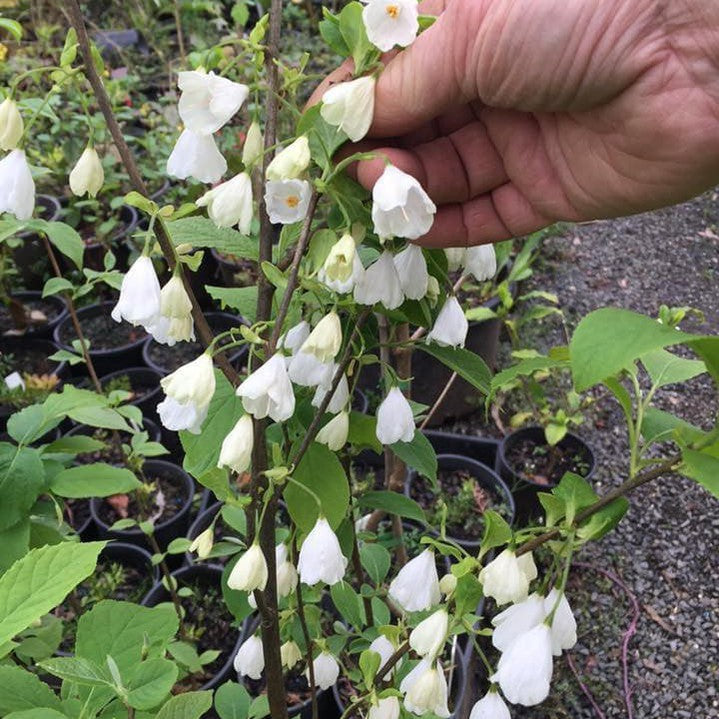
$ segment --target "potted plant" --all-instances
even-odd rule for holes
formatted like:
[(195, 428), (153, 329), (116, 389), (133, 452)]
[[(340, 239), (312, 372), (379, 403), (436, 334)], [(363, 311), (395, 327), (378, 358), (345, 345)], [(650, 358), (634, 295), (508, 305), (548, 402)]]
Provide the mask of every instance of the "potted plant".
[(139, 408), (144, 417), (155, 416), (156, 406), (160, 398), (160, 382), (162, 375), (154, 369), (147, 367), (132, 367), (125, 369), (121, 369), (100, 378), (100, 383), (104, 392), (108, 393), (118, 390), (129, 394), (128, 403)]

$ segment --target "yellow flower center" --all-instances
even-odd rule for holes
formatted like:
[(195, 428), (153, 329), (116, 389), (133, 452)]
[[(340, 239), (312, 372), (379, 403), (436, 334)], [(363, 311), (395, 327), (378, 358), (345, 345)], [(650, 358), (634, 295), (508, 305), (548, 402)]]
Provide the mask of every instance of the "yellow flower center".
[(294, 195), (290, 196), (288, 196), (285, 200), (286, 205), (290, 208), (294, 208), (298, 205), (300, 200), (298, 196)]
[(397, 19), (400, 13), (400, 7), (397, 5), (387, 5), (385, 9), (386, 13), (393, 19)]

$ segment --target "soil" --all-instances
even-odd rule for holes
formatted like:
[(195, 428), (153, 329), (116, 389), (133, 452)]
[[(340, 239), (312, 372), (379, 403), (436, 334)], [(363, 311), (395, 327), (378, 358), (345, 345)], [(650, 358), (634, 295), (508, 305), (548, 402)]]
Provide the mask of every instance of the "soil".
[[(61, 312), (60, 308), (54, 304), (41, 299), (21, 300), (27, 314), (28, 313), (37, 313), (37, 319), (33, 318), (33, 327), (43, 326), (51, 322), (58, 317)], [(0, 303), (0, 334), (4, 334), (10, 330), (15, 330), (15, 325), (12, 316), (8, 308), (4, 303)], [(40, 321), (40, 315), (44, 315), (45, 321)]]
[[(125, 432), (119, 431), (114, 432), (110, 430), (98, 428), (93, 430), (91, 434), (88, 427), (88, 431), (80, 432), (80, 434), (86, 435), (105, 443), (105, 447), (92, 452), (81, 453), (76, 456), (76, 462), (79, 464), (91, 464), (99, 462), (104, 462), (115, 465), (124, 465), (125, 461), (125, 455), (120, 445), (129, 443), (131, 438), (129, 434)], [(119, 443), (115, 440), (119, 438)]]
[(103, 390), (108, 393), (112, 390), (122, 390), (131, 392), (132, 395), (128, 401), (131, 402), (138, 402), (157, 389), (158, 383), (150, 383), (142, 382), (138, 375), (133, 374), (131, 375), (123, 375), (117, 376), (108, 382), (102, 383)]
[[(311, 700), (311, 692), (308, 681), (302, 672), (293, 670), (284, 674), (286, 702), (289, 709), (290, 708), (305, 702)], [(263, 674), (262, 679), (256, 680), (251, 679), (243, 676), (242, 680), (250, 695), (254, 698), (266, 693), (266, 681)]]
[(360, 461), (352, 462), (350, 474), (351, 474), (351, 483), (355, 494), (360, 495), (366, 491), (375, 490), (381, 490), (385, 489), (385, 482), (384, 467), (366, 464)]
[(558, 445), (554, 447), (547, 445), (538, 445), (530, 439), (525, 439), (511, 445), (507, 450), (506, 459), (511, 468), (523, 479), (544, 486), (555, 486), (568, 471), (586, 477), (590, 469), (590, 458), (585, 448), (570, 440), (564, 440)]
[(257, 282), (257, 267), (255, 263), (234, 255), (218, 252), (218, 258), (231, 266), (224, 268), (232, 273), (233, 286), (244, 287), (255, 286)]
[[(13, 359), (13, 364), (21, 374), (27, 374), (40, 376), (52, 374), (57, 368), (59, 364), (55, 361), (49, 359), (45, 351), (40, 350), (17, 343), (8, 354), (12, 355)], [(0, 350), (3, 351), (10, 349), (8, 346), (0, 346)]]
[[(500, 495), (487, 490), (475, 481), (471, 501), (469, 497), (460, 498), (465, 484), (475, 479), (469, 470), (438, 470), (437, 480), (448, 508), (447, 523), (447, 531), (450, 536), (462, 540), (477, 541), (481, 539), (484, 529), (483, 513), (488, 509), (492, 509), (509, 520), (511, 513), (508, 507)], [(410, 495), (427, 513), (431, 524), (438, 526), (440, 517), (436, 500), (437, 496), (431, 489), (429, 483), (423, 477), (413, 477), (410, 489)]]
[(90, 517), (90, 501), (87, 499), (65, 499), (65, 509), (64, 511), (66, 519), (72, 528), (78, 531)]
[[(156, 483), (156, 490), (153, 496), (153, 501), (149, 507), (145, 507), (140, 504), (137, 491), (127, 495), (118, 495), (105, 499), (100, 506), (98, 513), (100, 519), (110, 526), (121, 519), (129, 517), (141, 522), (153, 518), (155, 525), (168, 521), (180, 511), (188, 499), (185, 493), (186, 486), (184, 480), (168, 470), (162, 472), (146, 472), (147, 482)], [(162, 494), (162, 505), (158, 501)]]
[[(90, 343), (91, 352), (102, 350), (111, 350), (121, 348), (136, 342), (147, 335), (141, 327), (136, 327), (126, 322), (117, 323), (113, 320), (108, 312), (107, 314), (98, 314), (91, 317), (81, 317), (81, 323), (83, 332)], [(63, 323), (60, 333), (60, 340), (63, 344), (71, 346), (72, 342), (78, 338), (71, 323)]]

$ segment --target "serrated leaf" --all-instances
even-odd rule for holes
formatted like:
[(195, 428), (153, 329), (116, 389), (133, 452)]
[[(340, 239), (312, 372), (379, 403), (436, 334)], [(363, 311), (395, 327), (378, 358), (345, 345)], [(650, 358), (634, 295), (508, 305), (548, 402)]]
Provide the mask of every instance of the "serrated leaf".
[(40, 707), (61, 711), (61, 702), (52, 690), (34, 674), (19, 666), (7, 666), (0, 666), (0, 715), (4, 716), (12, 712), (25, 710)]
[(38, 450), (24, 447), (17, 447), (8, 443), (0, 443), (0, 506), (0, 531), (6, 530), (24, 519), (40, 493), (45, 487), (45, 475), (43, 466)]
[(235, 230), (227, 228), (218, 228), (210, 219), (199, 217), (191, 217), (168, 222), (167, 227), (169, 231), (174, 245), (188, 244), (195, 248), (213, 248), (219, 252), (236, 256), (253, 261), (258, 261), (258, 243), (256, 239), (242, 234)]
[(39, 666), (53, 675), (80, 685), (94, 687), (102, 687), (111, 684), (110, 677), (103, 672), (99, 666), (88, 660), (76, 657), (57, 657), (40, 662)]

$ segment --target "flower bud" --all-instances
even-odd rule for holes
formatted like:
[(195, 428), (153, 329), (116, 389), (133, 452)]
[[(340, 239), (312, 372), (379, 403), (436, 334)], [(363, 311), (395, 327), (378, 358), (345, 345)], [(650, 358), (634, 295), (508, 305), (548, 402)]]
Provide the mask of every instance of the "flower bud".
[(318, 433), (316, 437), (316, 441), (327, 446), (331, 451), (336, 452), (340, 450), (347, 442), (349, 427), (349, 415), (347, 411), (342, 411), (326, 424)]
[(368, 719), (399, 719), (401, 710), (399, 701), (396, 696), (391, 696), (387, 697), (381, 698), (369, 708)]
[(294, 565), (288, 557), (287, 546), (283, 543), (275, 546), (276, 566), (277, 592), (280, 598), (288, 597), (296, 588), (298, 579), (298, 574)]
[(420, 622), (410, 635), (409, 640), (410, 647), (421, 657), (429, 657), (431, 660), (437, 656), (443, 647), (448, 630), (449, 624), (449, 618), (446, 609), (442, 608)]
[(281, 645), (280, 652), (282, 665), (288, 670), (291, 670), (302, 658), (300, 650), (297, 644), (294, 641), (290, 640)]
[(427, 342), (433, 342), (444, 347), (450, 346), (455, 348), (464, 347), (469, 327), (468, 321), (461, 306), (455, 296), (449, 296), (445, 302), (438, 316), (432, 329), (427, 336)]
[(213, 528), (209, 527), (195, 538), (190, 545), (189, 550), (191, 552), (197, 552), (198, 558), (203, 559), (207, 558), (213, 548), (214, 538)]
[(432, 307), (436, 306), (439, 297), (440, 291), (440, 287), (437, 278), (432, 275), (429, 275), (428, 280), (426, 298), (432, 306)]
[(264, 140), (260, 126), (255, 120), (251, 124), (247, 132), (242, 154), (242, 161), (246, 169), (250, 168), (261, 160), (264, 150)]
[(414, 438), (415, 430), (415, 423), (411, 407), (398, 387), (393, 387), (378, 408), (377, 414), (376, 437), (382, 444), (390, 445), (399, 441), (410, 442)]
[(433, 550), (427, 549), (406, 564), (392, 581), (389, 587), (389, 595), (391, 599), (407, 612), (420, 611), (428, 609), (439, 602), (441, 597)]
[(479, 572), (479, 580), (482, 585), (485, 596), (493, 597), (499, 606), (504, 604), (520, 602), (527, 597), (530, 582), (537, 576), (537, 570), (530, 552), (518, 558), (511, 549), (506, 549)]
[(471, 711), (469, 719), (511, 719), (511, 714), (506, 704), (495, 688), (493, 691), (491, 688), (483, 698), (476, 702)]
[[(332, 654), (323, 650), (313, 662), (313, 670), (315, 682), (315, 686), (317, 686), (324, 690), (328, 689), (335, 684), (339, 675), (339, 664)], [(309, 682), (309, 670), (306, 670), (305, 674)]]
[(0, 213), (5, 212), (11, 213), (19, 220), (26, 220), (31, 218), (34, 210), (35, 202), (35, 184), (24, 151), (16, 148), (0, 161)]
[(440, 662), (432, 663), (427, 656), (403, 679), (399, 690), (405, 693), (404, 705), (407, 710), (420, 716), (429, 713), (433, 713), (438, 717), (445, 719), (451, 716), (447, 706), (448, 694), (448, 685)]
[(313, 355), (317, 360), (324, 363), (333, 360), (341, 348), (342, 338), (342, 331), (339, 317), (336, 312), (331, 311), (320, 320), (300, 349), (300, 353), (305, 353)]
[(457, 585), (457, 577), (451, 573), (446, 573), (441, 579), (439, 583), (440, 590), (443, 595), (448, 596), (453, 593)]
[(265, 663), (262, 641), (258, 636), (252, 635), (241, 645), (233, 662), (235, 670), (242, 676), (247, 676), (252, 679), (256, 680), (260, 679)]
[(302, 135), (275, 156), (267, 168), (266, 177), (268, 180), (275, 181), (298, 179), (307, 169), (310, 163), (311, 157), (308, 139), (306, 135)]
[(252, 416), (248, 415), (243, 415), (228, 434), (223, 441), (217, 466), (221, 468), (226, 467), (237, 473), (246, 472), (250, 466), (254, 441)]
[(350, 81), (337, 84), (331, 87), (323, 94), (320, 112), (323, 119), (329, 124), (337, 127), (347, 135), (352, 142), (357, 142), (365, 136), (369, 130), (373, 118), (374, 104), (375, 78), (371, 76), (366, 76)]
[(342, 553), (337, 537), (324, 517), (319, 517), (315, 525), (304, 541), (300, 550), (298, 562), (298, 570), (302, 582), (310, 586), (322, 582), (331, 586), (342, 581), (347, 565), (347, 560)]
[(22, 117), (14, 100), (8, 97), (0, 105), (0, 147), (3, 150), (11, 150), (15, 149), (22, 136), (24, 128)]
[(242, 556), (233, 568), (228, 578), (227, 583), (228, 587), (232, 589), (250, 592), (258, 589), (264, 591), (268, 578), (268, 570), (265, 558), (258, 543), (254, 543)]
[(70, 188), (74, 195), (79, 197), (87, 193), (89, 196), (94, 198), (101, 189), (104, 182), (104, 171), (99, 157), (96, 151), (93, 147), (88, 146), (84, 151), (69, 175), (69, 180)]

